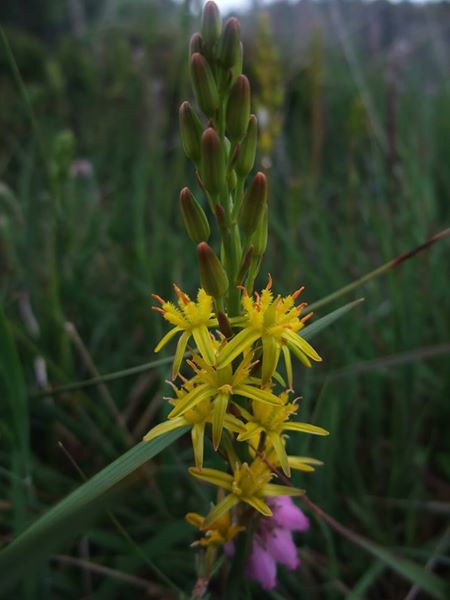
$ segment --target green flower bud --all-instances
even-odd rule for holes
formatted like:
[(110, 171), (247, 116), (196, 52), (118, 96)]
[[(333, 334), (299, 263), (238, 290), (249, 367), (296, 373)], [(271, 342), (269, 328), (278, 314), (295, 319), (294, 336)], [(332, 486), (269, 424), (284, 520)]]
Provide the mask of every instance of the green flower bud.
[(232, 17), (226, 21), (220, 43), (219, 52), (219, 56), (218, 56), (220, 64), (226, 69), (232, 69), (242, 61), (242, 49), (240, 41), (240, 24), (238, 20)]
[(231, 191), (235, 190), (237, 183), (237, 178), (235, 170), (231, 170), (228, 175), (227, 180), (228, 186), (230, 191)]
[(211, 126), (204, 131), (201, 140), (201, 178), (206, 189), (213, 195), (219, 194), (225, 185), (225, 160), (223, 148), (217, 133)]
[(219, 40), (222, 28), (222, 21), (219, 9), (216, 3), (210, 0), (204, 6), (202, 16), (201, 32), (207, 46), (211, 49), (214, 44)]
[(199, 262), (200, 276), (202, 286), (206, 292), (206, 293), (215, 298), (218, 298), (225, 295), (228, 289), (228, 279), (225, 271), (221, 263), (212, 249), (206, 242), (201, 242), (197, 247), (197, 253)]
[(191, 57), (194, 53), (198, 53), (203, 54), (204, 46), (202, 37), (198, 32), (193, 34), (190, 40), (189, 49), (189, 54)]
[(196, 51), (191, 58), (191, 73), (192, 83), (197, 102), (200, 108), (207, 117), (213, 116), (219, 104), (219, 96), (216, 83), (210, 67), (205, 57)]
[(268, 236), (268, 207), (267, 202), (264, 207), (262, 215), (260, 221), (256, 230), (252, 237), (252, 241), (254, 249), (254, 256), (259, 258), (262, 257), (265, 252), (267, 246)]
[(254, 166), (257, 143), (257, 120), (255, 115), (251, 115), (249, 120), (246, 134), (240, 145), (240, 148), (238, 156), (234, 166), (238, 176), (242, 178), (246, 177), (250, 172)]
[(244, 196), (241, 207), (239, 217), (239, 224), (243, 231), (250, 237), (258, 227), (264, 211), (264, 208), (267, 203), (267, 178), (262, 172), (258, 172), (247, 190)]
[(189, 103), (190, 102), (184, 101), (179, 110), (179, 121), (180, 131), (183, 149), (187, 157), (195, 162), (199, 162), (201, 155), (201, 139), (203, 128), (199, 118)]
[(227, 129), (229, 136), (232, 141), (236, 142), (242, 139), (246, 133), (250, 115), (250, 85), (246, 75), (240, 75), (232, 86), (227, 107)]
[(184, 187), (180, 194), (180, 205), (183, 219), (186, 230), (191, 240), (196, 243), (208, 240), (210, 235), (210, 228), (208, 220), (204, 211), (196, 199), (187, 187)]

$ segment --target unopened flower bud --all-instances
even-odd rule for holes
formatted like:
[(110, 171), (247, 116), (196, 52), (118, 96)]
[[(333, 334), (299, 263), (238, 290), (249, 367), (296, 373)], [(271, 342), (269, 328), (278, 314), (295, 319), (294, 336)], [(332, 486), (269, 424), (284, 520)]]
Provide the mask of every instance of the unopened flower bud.
[(242, 178), (246, 177), (250, 172), (254, 166), (257, 143), (257, 120), (255, 115), (251, 115), (249, 120), (246, 134), (240, 145), (239, 154), (234, 165), (237, 175)]
[(238, 20), (232, 17), (226, 21), (222, 35), (219, 51), (219, 60), (222, 66), (226, 69), (231, 69), (241, 62), (242, 52), (240, 38), (240, 25)]
[(222, 21), (219, 9), (216, 3), (212, 1), (207, 1), (203, 9), (202, 18), (201, 33), (209, 49), (217, 42), (220, 37), (222, 26)]
[(201, 284), (207, 294), (215, 298), (218, 298), (224, 295), (228, 289), (228, 279), (225, 271), (221, 263), (212, 249), (206, 242), (201, 242), (197, 247), (197, 252), (199, 263)]
[(196, 51), (191, 58), (191, 71), (192, 83), (197, 102), (200, 108), (207, 117), (213, 116), (219, 104), (219, 96), (216, 83), (210, 67), (205, 57)]
[(192, 35), (192, 36), (190, 40), (189, 49), (189, 54), (191, 57), (194, 53), (198, 53), (203, 54), (204, 47), (203, 40), (202, 36), (197, 32)]
[(183, 219), (186, 230), (191, 240), (198, 244), (203, 241), (208, 241), (210, 234), (210, 228), (208, 220), (204, 211), (196, 199), (187, 187), (184, 187), (180, 194), (180, 205)]
[(253, 234), (259, 225), (262, 216), (264, 211), (264, 208), (267, 203), (267, 178), (262, 172), (258, 172), (244, 195), (239, 216), (239, 224), (243, 231), (249, 236)]
[(227, 129), (230, 139), (236, 142), (242, 139), (246, 133), (249, 121), (250, 113), (250, 85), (246, 75), (240, 75), (236, 80), (231, 89), (227, 107)]
[(262, 257), (267, 247), (268, 235), (268, 207), (267, 202), (264, 207), (262, 215), (260, 221), (256, 230), (252, 237), (252, 241), (254, 248), (254, 256), (258, 258)]
[(217, 195), (222, 190), (225, 183), (225, 166), (224, 151), (217, 133), (211, 126), (204, 131), (201, 140), (201, 177), (204, 185), (208, 191), (213, 195)]
[(203, 128), (199, 118), (189, 103), (186, 101), (182, 103), (179, 112), (179, 121), (182, 144), (185, 153), (187, 157), (195, 162), (200, 161), (201, 151), (201, 139)]

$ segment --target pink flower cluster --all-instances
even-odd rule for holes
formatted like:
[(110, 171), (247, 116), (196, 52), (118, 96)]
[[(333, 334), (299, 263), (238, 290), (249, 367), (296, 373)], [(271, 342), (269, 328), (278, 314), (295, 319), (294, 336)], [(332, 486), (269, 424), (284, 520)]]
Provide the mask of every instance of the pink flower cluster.
[(267, 499), (274, 516), (267, 518), (261, 518), (254, 536), (252, 548), (246, 567), (246, 577), (259, 582), (264, 589), (273, 589), (276, 585), (277, 562), (292, 570), (298, 568), (300, 564), (295, 544), (292, 537), (292, 532), (296, 531), (303, 532), (309, 528), (309, 521), (303, 513), (294, 503), (290, 497), (283, 496)]

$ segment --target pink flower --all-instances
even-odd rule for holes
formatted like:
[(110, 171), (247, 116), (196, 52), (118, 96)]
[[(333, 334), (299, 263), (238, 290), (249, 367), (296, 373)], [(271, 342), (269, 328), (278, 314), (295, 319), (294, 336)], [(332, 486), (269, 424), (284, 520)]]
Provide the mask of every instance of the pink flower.
[(273, 513), (272, 518), (261, 517), (258, 527), (253, 539), (252, 549), (246, 567), (246, 574), (248, 578), (259, 582), (264, 589), (273, 589), (276, 585), (276, 574), (277, 562), (292, 570), (298, 568), (300, 561), (297, 556), (297, 551), (292, 536), (292, 531), (306, 531), (309, 526), (309, 521), (303, 513), (293, 502), (290, 497), (275, 497), (268, 501)]

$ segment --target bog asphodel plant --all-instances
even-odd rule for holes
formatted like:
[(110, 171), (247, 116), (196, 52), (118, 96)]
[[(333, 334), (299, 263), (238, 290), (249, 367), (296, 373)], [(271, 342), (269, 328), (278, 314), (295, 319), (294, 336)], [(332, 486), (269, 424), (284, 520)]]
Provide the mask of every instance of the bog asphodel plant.
[[(187, 234), (196, 243), (201, 285), (196, 297), (191, 297), (174, 284), (175, 303), (155, 295), (155, 308), (171, 326), (154, 350), (159, 351), (175, 338), (176, 348), (172, 371), (172, 397), (168, 399), (172, 407), (167, 420), (150, 430), (144, 439), (148, 441), (177, 428), (190, 427), (195, 466), (188, 471), (198, 481), (218, 487), (217, 502), (205, 516), (190, 512), (186, 519), (200, 530), (201, 537), (197, 545), (205, 551), (201, 575), (207, 578), (217, 555), (258, 518), (269, 524), (278, 497), (299, 496), (304, 492), (296, 487), (275, 483), (278, 469), (290, 478), (292, 468), (307, 472), (320, 462), (307, 457), (289, 456), (286, 449), (287, 433), (296, 432), (323, 436), (329, 433), (321, 427), (296, 420), (300, 405), (294, 397), (292, 357), (308, 367), (321, 359), (318, 353), (301, 335), (305, 323), (312, 315), (306, 311), (306, 303), (296, 303), (303, 287), (286, 297), (273, 292), (271, 276), (262, 292), (254, 292), (254, 284), (267, 243), (268, 217), (267, 178), (261, 171), (248, 180), (254, 166), (257, 142), (257, 119), (251, 112), (250, 82), (242, 72), (243, 51), (239, 22), (232, 17), (223, 25), (215, 2), (207, 2), (203, 9), (201, 32), (193, 35), (190, 45), (190, 72), (196, 102), (204, 118), (200, 118), (189, 102), (183, 102), (178, 113), (183, 150), (195, 166), (198, 183), (210, 213), (209, 217), (191, 190), (184, 188), (180, 195), (180, 207)], [(223, 462), (223, 469), (204, 468), (205, 436), (211, 438), (213, 448)], [(209, 218), (215, 219), (220, 238), (215, 244), (216, 250), (208, 244), (211, 230)]]

